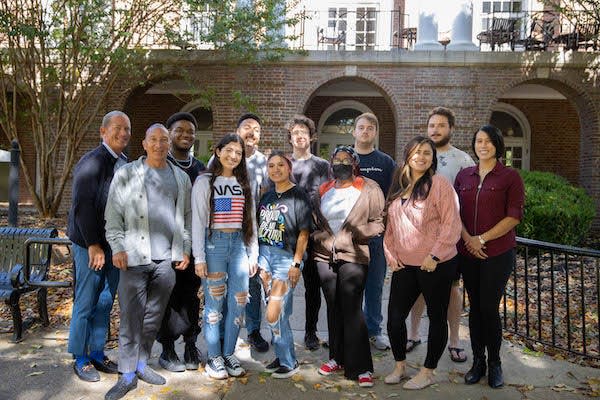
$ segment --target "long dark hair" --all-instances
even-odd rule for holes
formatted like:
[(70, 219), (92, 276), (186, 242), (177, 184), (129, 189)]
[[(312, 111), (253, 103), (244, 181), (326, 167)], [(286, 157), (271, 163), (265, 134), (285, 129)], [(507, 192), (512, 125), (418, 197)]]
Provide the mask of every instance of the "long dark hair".
[(480, 128), (473, 134), (471, 146), (473, 152), (478, 160), (479, 158), (475, 150), (476, 137), (478, 132), (481, 131), (487, 134), (489, 138), (496, 150), (495, 157), (497, 160), (503, 157), (505, 149), (504, 139), (501, 131), (496, 127), (492, 125), (485, 125)]
[(217, 177), (223, 174), (223, 167), (217, 154), (217, 150), (221, 151), (228, 144), (232, 142), (238, 143), (241, 147), (242, 151), (242, 155), (240, 163), (233, 170), (233, 174), (243, 191), (245, 202), (242, 224), (243, 240), (246, 245), (250, 247), (253, 234), (252, 230), (253, 226), (252, 216), (253, 204), (252, 192), (250, 187), (245, 158), (245, 145), (243, 140), (236, 134), (227, 134), (219, 141), (214, 150), (214, 156), (208, 171), (211, 175), (209, 180), (210, 194), (209, 202), (210, 208), (209, 227), (212, 227), (214, 216), (214, 183)]
[[(429, 138), (422, 136), (416, 136), (404, 147), (403, 162), (396, 169), (394, 173), (390, 189), (389, 190), (385, 209), (387, 215), (387, 210), (389, 206), (394, 200), (412, 190), (410, 197), (410, 201), (423, 200), (427, 198), (432, 184), (432, 178), (437, 168), (437, 152), (434, 144)], [(412, 181), (412, 176), (409, 164), (409, 160), (422, 144), (429, 144), (433, 153), (433, 157), (432, 164), (428, 170), (415, 182)]]

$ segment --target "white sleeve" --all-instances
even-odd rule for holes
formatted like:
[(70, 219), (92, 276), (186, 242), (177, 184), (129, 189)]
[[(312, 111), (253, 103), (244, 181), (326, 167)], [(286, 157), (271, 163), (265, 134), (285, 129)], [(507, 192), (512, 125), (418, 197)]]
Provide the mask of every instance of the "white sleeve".
[(208, 226), (209, 221), (210, 209), (209, 203), (210, 199), (209, 183), (210, 175), (206, 174), (197, 178), (193, 186), (191, 199), (192, 213), (192, 251), (196, 264), (206, 262), (205, 247), (205, 231)]

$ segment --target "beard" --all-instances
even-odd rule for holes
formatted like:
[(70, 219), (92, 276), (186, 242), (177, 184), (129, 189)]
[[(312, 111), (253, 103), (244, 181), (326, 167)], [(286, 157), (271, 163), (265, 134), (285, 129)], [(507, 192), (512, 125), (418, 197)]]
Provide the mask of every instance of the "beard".
[(448, 135), (444, 137), (439, 141), (434, 143), (437, 149), (445, 146), (449, 143), (451, 139), (451, 135)]

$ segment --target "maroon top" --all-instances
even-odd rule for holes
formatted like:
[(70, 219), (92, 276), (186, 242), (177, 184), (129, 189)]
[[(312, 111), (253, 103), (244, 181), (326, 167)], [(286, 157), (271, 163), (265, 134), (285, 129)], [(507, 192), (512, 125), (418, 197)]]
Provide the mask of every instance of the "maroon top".
[[(483, 234), (489, 230), (505, 217), (511, 217), (521, 220), (523, 216), (524, 202), (525, 197), (523, 181), (517, 171), (503, 165), (499, 160), (495, 166), (485, 177), (480, 188), (479, 166), (465, 168), (460, 171), (456, 178), (454, 185), (459, 197), (461, 219), (464, 226), (470, 235), (474, 236)], [(485, 242), (485, 252), (489, 257), (499, 255), (516, 246), (516, 231), (514, 228), (504, 235), (496, 239)], [(466, 248), (462, 239), (458, 242), (458, 252), (463, 255), (473, 257)]]

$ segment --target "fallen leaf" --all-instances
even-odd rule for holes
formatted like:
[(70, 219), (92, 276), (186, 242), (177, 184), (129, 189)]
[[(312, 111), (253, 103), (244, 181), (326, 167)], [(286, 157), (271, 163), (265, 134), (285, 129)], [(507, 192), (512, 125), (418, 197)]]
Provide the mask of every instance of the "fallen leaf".
[(266, 383), (266, 379), (263, 377), (259, 376), (258, 381), (260, 384), (264, 384)]
[(38, 376), (44, 374), (44, 371), (37, 371), (35, 372), (33, 372), (26, 375), (28, 376)]
[(294, 386), (303, 392), (306, 392), (307, 391), (306, 386), (305, 388), (302, 384), (296, 383), (295, 382)]
[(313, 387), (315, 390), (319, 390), (320, 389), (322, 385), (318, 383), (317, 383), (313, 385)]
[(238, 378), (237, 381), (244, 385), (246, 385), (248, 382), (248, 377), (241, 377), (243, 378)]
[(38, 366), (37, 365), (35, 362), (30, 364), (30, 368), (34, 368)]
[(397, 397), (401, 396), (397, 393), (389, 393), (387, 397), (390, 398)]
[(304, 380), (303, 376), (298, 374), (296, 374), (292, 376), (291, 380), (295, 382), (299, 382)]

